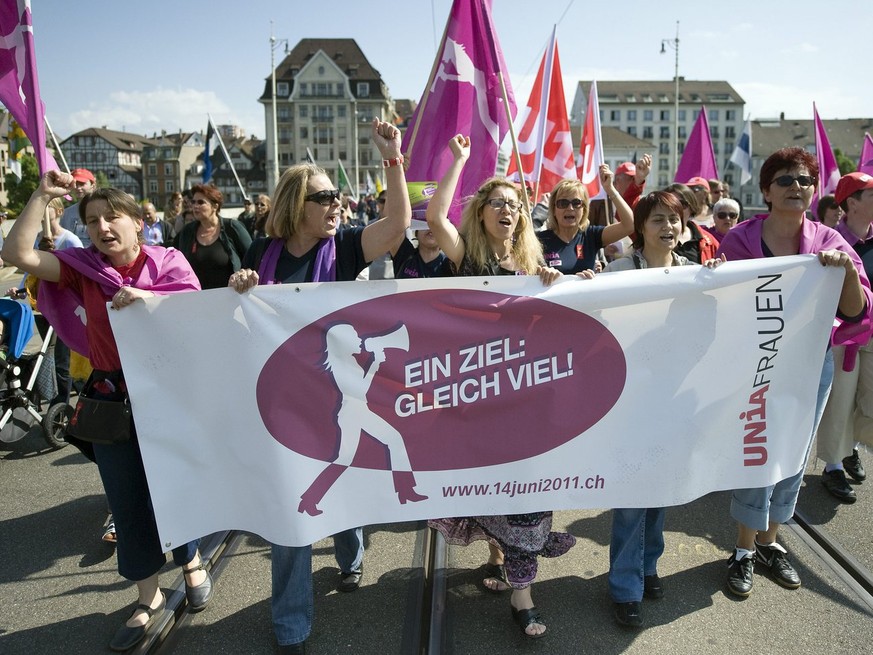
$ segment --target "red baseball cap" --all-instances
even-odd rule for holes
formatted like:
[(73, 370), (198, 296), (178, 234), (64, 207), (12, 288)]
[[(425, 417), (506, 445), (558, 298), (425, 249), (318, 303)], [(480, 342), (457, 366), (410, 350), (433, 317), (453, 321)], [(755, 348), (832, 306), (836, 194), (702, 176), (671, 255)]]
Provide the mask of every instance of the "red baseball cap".
[(835, 200), (837, 204), (840, 204), (850, 196), (859, 191), (873, 187), (873, 177), (865, 173), (859, 172), (853, 172), (844, 176), (840, 179), (835, 192)]
[(95, 177), (92, 172), (86, 169), (81, 168), (79, 169), (75, 169), (70, 172), (75, 181), (80, 182), (94, 182), (96, 181)]
[(616, 170), (615, 175), (624, 174), (628, 175), (632, 177), (635, 176), (636, 170), (635, 164), (631, 162), (625, 162), (620, 164)]
[(709, 181), (705, 178), (698, 176), (693, 177), (684, 184), (689, 187), (698, 186), (702, 186), (707, 192), (710, 191)]

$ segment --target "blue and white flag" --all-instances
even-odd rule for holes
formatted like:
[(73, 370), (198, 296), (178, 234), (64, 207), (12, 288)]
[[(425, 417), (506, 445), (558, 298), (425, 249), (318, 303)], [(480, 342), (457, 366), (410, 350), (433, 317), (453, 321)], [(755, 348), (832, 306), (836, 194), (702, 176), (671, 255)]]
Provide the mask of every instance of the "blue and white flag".
[(211, 180), (214, 168), (212, 157), (215, 152), (220, 148), (220, 138), (212, 120), (209, 115), (206, 139), (206, 143), (203, 155), (203, 161), (204, 165), (203, 174), (203, 183), (206, 184)]
[(734, 151), (731, 156), (729, 161), (737, 166), (741, 171), (741, 185), (746, 184), (752, 177), (752, 164), (751, 119), (745, 121), (743, 131)]

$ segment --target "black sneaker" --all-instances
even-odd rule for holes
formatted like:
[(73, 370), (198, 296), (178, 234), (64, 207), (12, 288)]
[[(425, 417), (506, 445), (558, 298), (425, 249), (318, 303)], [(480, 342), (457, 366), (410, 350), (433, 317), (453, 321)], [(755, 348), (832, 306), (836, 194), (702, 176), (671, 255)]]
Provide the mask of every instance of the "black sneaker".
[(854, 481), (859, 483), (864, 481), (866, 478), (866, 472), (860, 460), (858, 450), (854, 448), (852, 455), (843, 459), (842, 461), (845, 471)]
[(747, 555), (741, 559), (736, 560), (736, 550), (730, 557), (728, 561), (729, 571), (727, 582), (727, 588), (733, 594), (744, 598), (750, 595), (753, 585), (753, 579), (755, 560), (755, 556), (752, 554)]
[(614, 616), (616, 621), (623, 626), (632, 627), (639, 627), (642, 625), (641, 606), (641, 602), (628, 602), (624, 603), (614, 603)]
[(337, 586), (337, 591), (347, 593), (353, 592), (358, 589), (361, 583), (362, 575), (362, 567), (361, 569), (347, 573), (340, 572), (339, 579)]
[(856, 494), (847, 480), (845, 472), (839, 468), (831, 471), (823, 471), (821, 481), (826, 490), (833, 496), (844, 503), (850, 504), (856, 502), (857, 498)]
[(644, 597), (651, 599), (659, 599), (664, 597), (664, 589), (661, 580), (657, 574), (655, 574), (644, 577)]
[(771, 546), (763, 546), (756, 543), (756, 561), (768, 568), (774, 580), (783, 587), (790, 589), (796, 589), (800, 587), (801, 583), (799, 576), (796, 571), (787, 559), (786, 552), (783, 547), (775, 543)]

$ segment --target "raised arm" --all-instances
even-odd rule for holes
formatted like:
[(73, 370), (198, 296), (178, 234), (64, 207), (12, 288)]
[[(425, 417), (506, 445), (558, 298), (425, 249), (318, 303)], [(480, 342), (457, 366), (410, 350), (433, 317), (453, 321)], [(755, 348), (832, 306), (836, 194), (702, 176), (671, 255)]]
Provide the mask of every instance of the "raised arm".
[(412, 212), (408, 194), (401, 150), (401, 140), (400, 131), (392, 124), (374, 119), (373, 126), (373, 139), (383, 159), (389, 161), (390, 165), (385, 168), (387, 188), (385, 211), (385, 218), (367, 225), (362, 234), (362, 248), (366, 261), (371, 261), (397, 248), (402, 241), (410, 224)]
[(460, 267), (465, 253), (465, 247), (456, 227), (452, 224), (448, 217), (448, 213), (454, 196), (461, 173), (470, 153), (470, 138), (459, 134), (450, 139), (448, 146), (453, 156), (453, 160), (440, 182), (436, 191), (429, 202), (426, 212), (426, 220), (440, 248), (456, 267)]
[(52, 252), (35, 249), (34, 245), (49, 203), (53, 198), (63, 196), (72, 192), (76, 186), (72, 175), (58, 171), (49, 171), (41, 179), (38, 187), (33, 193), (26, 206), (15, 222), (3, 245), (2, 257), (5, 261), (38, 278), (56, 283), (60, 278), (60, 262)]
[(608, 196), (615, 206), (619, 218), (619, 222), (606, 226), (602, 233), (602, 241), (604, 245), (613, 243), (633, 233), (633, 212), (628, 204), (614, 186), (614, 174), (607, 164), (603, 164), (600, 168), (600, 174), (601, 182)]

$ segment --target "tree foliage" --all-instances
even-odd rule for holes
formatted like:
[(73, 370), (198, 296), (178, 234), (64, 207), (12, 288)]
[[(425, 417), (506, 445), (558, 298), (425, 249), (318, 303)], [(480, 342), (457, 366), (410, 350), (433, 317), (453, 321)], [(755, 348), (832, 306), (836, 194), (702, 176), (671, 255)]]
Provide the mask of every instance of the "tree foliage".
[(840, 172), (841, 177), (842, 176), (855, 171), (856, 167), (855, 163), (840, 150), (837, 147), (834, 151), (834, 156)]
[(37, 163), (34, 157), (28, 154), (24, 154), (21, 160), (22, 176), (20, 181), (14, 173), (6, 173), (5, 180), (8, 198), (8, 207), (15, 215), (20, 214), (30, 197), (37, 188), (39, 184), (39, 175)]

